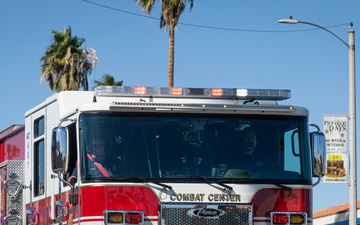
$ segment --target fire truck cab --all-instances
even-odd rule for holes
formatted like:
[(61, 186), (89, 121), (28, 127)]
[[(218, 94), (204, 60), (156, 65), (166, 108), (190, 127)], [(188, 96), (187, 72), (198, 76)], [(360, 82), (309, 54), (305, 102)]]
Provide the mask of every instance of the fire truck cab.
[(171, 224), (227, 224), (312, 224), (312, 199), (313, 177), (322, 177), (324, 172), (325, 138), (318, 128), (313, 131), (308, 121), (309, 112), (306, 108), (289, 105), (279, 105), (278, 102), (290, 98), (290, 90), (221, 88), (186, 88), (99, 86), (93, 91), (66, 91), (55, 94), (25, 113), (25, 125), (19, 127), (21, 140), (17, 141), (19, 156), (14, 158), (3, 158), (15, 149), (5, 146), (17, 132), (3, 131), (0, 135), (1, 156), (0, 169), (1, 185), (0, 208), (2, 224), (40, 224), (86, 224), (90, 225), (153, 224), (167, 225)]

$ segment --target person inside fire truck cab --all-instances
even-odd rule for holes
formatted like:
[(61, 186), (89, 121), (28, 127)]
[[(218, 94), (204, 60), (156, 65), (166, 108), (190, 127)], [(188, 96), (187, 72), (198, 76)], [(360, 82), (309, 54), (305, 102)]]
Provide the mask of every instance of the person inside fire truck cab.
[(252, 169), (261, 167), (263, 165), (271, 164), (271, 162), (267, 156), (266, 156), (264, 151), (260, 148), (260, 144), (255, 130), (249, 127), (245, 127), (241, 132), (240, 141), (239, 139), (240, 148), (239, 159), (237, 162), (238, 166), (245, 169)]
[[(112, 162), (114, 160), (109, 159), (108, 147), (104, 138), (96, 138), (91, 141), (90, 147), (88, 145), (87, 155), (88, 161), (87, 170), (87, 174), (89, 178), (109, 177), (113, 176), (113, 172), (116, 172), (117, 168), (116, 164)], [(68, 180), (73, 186), (77, 180), (77, 173), (78, 167), (77, 165)]]

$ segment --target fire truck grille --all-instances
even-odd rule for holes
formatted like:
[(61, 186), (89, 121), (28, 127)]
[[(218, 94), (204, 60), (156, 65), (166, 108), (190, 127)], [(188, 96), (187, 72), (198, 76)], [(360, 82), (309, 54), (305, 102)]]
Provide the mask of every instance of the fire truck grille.
[(206, 204), (166, 203), (159, 203), (159, 216), (161, 225), (180, 225), (178, 224), (187, 225), (246, 225), (253, 224), (252, 209), (252, 204)]

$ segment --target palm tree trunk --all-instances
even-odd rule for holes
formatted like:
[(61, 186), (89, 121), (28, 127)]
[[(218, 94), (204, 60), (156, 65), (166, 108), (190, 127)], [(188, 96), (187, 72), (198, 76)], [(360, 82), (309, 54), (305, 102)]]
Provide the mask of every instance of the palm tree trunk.
[(83, 79), (83, 85), (82, 83), (84, 91), (88, 91), (89, 89), (88, 80), (87, 75), (86, 73)]
[(168, 66), (168, 85), (169, 87), (173, 87), (174, 85), (174, 31), (175, 27), (173, 23), (171, 21), (169, 32), (169, 49)]

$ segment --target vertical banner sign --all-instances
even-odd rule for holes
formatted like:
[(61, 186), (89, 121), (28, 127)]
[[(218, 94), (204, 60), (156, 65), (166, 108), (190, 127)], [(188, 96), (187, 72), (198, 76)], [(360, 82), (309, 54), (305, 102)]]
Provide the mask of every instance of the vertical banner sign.
[(347, 183), (348, 165), (347, 140), (348, 119), (346, 115), (324, 115), (323, 122), (323, 129), (325, 134), (326, 140), (326, 167), (324, 179), (324, 183)]

